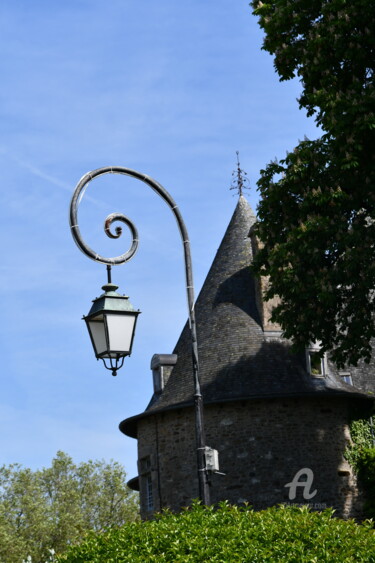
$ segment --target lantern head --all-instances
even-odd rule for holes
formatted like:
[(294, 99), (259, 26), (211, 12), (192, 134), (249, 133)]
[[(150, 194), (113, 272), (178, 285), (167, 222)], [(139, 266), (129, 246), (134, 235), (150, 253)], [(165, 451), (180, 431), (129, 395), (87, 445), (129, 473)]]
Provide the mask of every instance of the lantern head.
[(102, 287), (104, 293), (99, 297), (93, 300), (93, 304), (87, 316), (82, 317), (86, 323), (94, 350), (97, 359), (102, 359), (106, 368), (112, 371), (112, 375), (117, 375), (117, 370), (122, 367), (125, 357), (131, 354), (137, 318), (141, 311), (134, 309), (127, 296), (117, 293), (118, 286), (108, 283)]

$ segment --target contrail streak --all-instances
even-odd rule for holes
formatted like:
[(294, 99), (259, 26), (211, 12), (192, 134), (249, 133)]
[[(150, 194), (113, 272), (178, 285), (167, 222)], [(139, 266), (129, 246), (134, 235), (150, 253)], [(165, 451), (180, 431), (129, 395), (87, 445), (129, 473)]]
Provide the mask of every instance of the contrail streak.
[[(73, 192), (73, 186), (57, 178), (46, 173), (35, 166), (10, 153), (2, 147), (0, 147), (0, 153), (10, 158), (19, 165), (24, 168), (30, 171), (34, 175), (41, 178), (49, 183), (68, 191), (72, 194)], [(87, 195), (85, 199), (91, 202), (100, 207), (104, 207), (105, 203), (91, 197)]]

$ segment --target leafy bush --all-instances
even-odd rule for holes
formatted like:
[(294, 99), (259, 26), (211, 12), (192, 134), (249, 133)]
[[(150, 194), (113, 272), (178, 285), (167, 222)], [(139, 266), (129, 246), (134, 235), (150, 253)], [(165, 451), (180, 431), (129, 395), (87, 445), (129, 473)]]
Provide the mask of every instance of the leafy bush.
[(178, 514), (165, 512), (151, 521), (129, 523), (120, 528), (97, 534), (90, 533), (83, 543), (70, 549), (66, 554), (57, 559), (59, 563), (137, 563), (168, 562), (172, 563), (193, 562), (287, 562), (303, 563), (326, 562), (375, 562), (375, 532), (370, 521), (359, 525), (352, 520), (348, 521), (332, 518), (333, 510), (327, 510), (322, 513), (311, 512), (305, 507), (274, 507), (256, 513), (249, 507), (241, 508), (222, 503), (218, 509), (203, 507), (198, 503)]
[(364, 508), (364, 516), (375, 519), (375, 452), (373, 430), (373, 425), (372, 416), (364, 419), (357, 418), (353, 418), (350, 425), (350, 432), (353, 443), (346, 449), (345, 456), (353, 468), (358, 477), (360, 482), (363, 486), (366, 497)]
[(365, 449), (373, 448), (374, 440), (372, 433), (372, 418), (359, 418), (354, 415), (354, 416), (350, 423), (350, 433), (353, 443), (345, 452), (345, 456), (356, 472), (358, 472), (361, 457), (364, 450)]
[(375, 517), (375, 448), (364, 448), (361, 453), (358, 463), (358, 476), (365, 489), (367, 498), (365, 504), (364, 509), (367, 516)]

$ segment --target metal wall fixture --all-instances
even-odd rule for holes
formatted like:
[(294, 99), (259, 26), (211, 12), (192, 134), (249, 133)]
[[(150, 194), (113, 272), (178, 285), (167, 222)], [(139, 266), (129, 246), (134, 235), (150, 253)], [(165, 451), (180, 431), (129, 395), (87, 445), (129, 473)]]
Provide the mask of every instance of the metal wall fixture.
[(194, 291), (190, 243), (186, 227), (176, 203), (164, 187), (149, 176), (124, 167), (114, 166), (100, 168), (85, 174), (77, 184), (70, 205), (70, 226), (74, 240), (81, 251), (93, 260), (107, 265), (108, 283), (103, 286), (104, 294), (95, 300), (88, 315), (84, 317), (90, 334), (96, 357), (102, 359), (107, 369), (111, 369), (114, 376), (122, 366), (125, 359), (131, 352), (137, 318), (140, 312), (135, 310), (126, 297), (117, 293), (118, 287), (111, 283), (111, 266), (124, 263), (133, 257), (138, 247), (138, 233), (132, 222), (122, 214), (114, 213), (108, 216), (105, 221), (105, 232), (111, 238), (120, 238), (122, 231), (121, 227), (117, 227), (114, 235), (111, 230), (113, 221), (120, 221), (127, 225), (131, 231), (132, 241), (130, 249), (122, 255), (111, 258), (102, 257), (91, 249), (83, 240), (78, 226), (78, 207), (88, 183), (99, 176), (112, 173), (126, 175), (142, 181), (158, 194), (169, 206), (177, 222), (183, 246), (189, 324), (191, 337), (192, 371), (194, 388), (195, 426), (199, 493), (200, 499), (204, 505), (210, 505), (210, 495), (205, 451), (206, 451), (203, 410), (203, 401), (200, 386), (198, 352), (194, 303)]

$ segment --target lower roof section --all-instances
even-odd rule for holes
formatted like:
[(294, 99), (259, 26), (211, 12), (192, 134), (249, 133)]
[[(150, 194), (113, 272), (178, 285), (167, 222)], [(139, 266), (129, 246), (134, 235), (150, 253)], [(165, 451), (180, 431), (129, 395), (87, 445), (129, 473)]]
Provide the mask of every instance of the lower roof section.
[(139, 492), (140, 490), (139, 476), (136, 476), (128, 481), (127, 484), (127, 485), (131, 490)]

